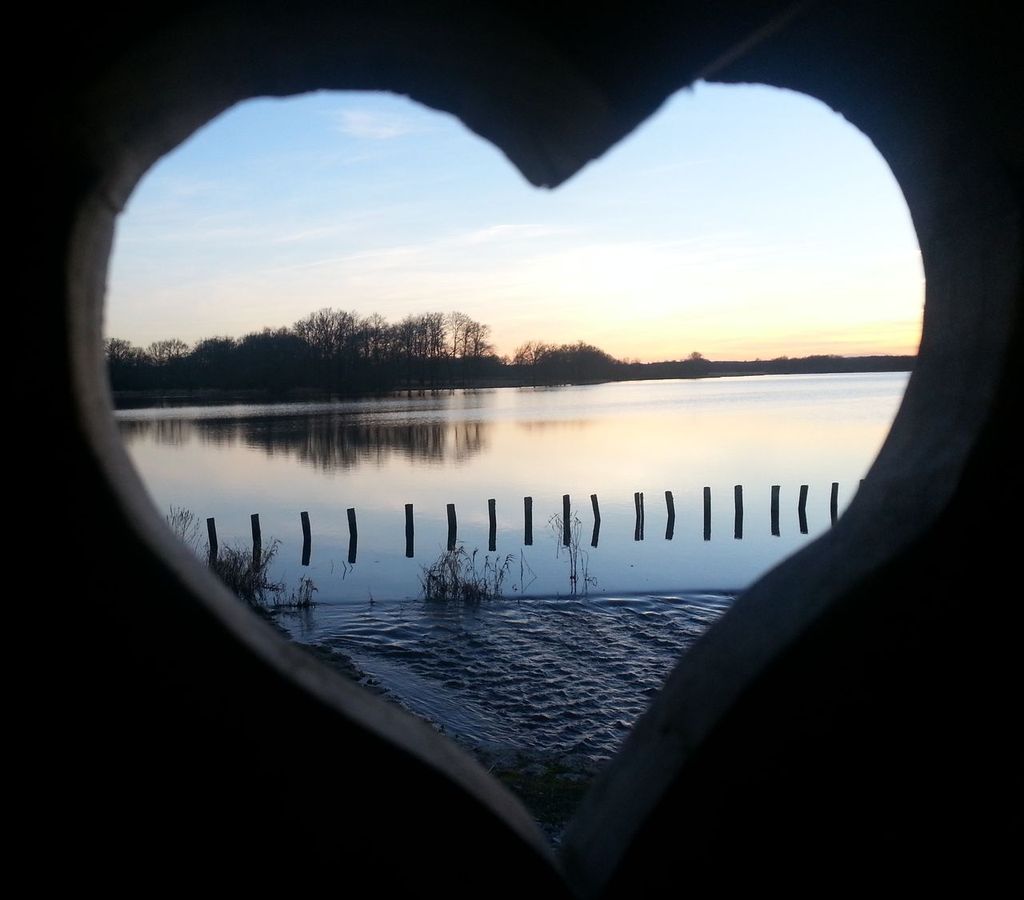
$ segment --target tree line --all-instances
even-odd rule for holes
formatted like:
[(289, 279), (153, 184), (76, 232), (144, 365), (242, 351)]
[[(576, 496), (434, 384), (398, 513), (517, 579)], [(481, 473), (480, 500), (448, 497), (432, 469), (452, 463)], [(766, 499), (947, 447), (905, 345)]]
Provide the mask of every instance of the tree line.
[[(185, 390), (261, 390), (277, 392), (306, 389), (353, 395), (405, 388), (428, 389), (514, 380), (520, 365), (496, 354), (490, 339), (490, 327), (461, 312), (412, 314), (393, 324), (377, 313), (364, 316), (349, 311), (326, 308), (311, 313), (289, 327), (267, 328), (241, 336), (204, 338), (191, 346), (177, 338), (156, 341), (143, 348), (117, 337), (106, 340), (105, 349), (112, 388), (117, 391)], [(618, 361), (599, 349), (582, 342), (557, 346), (531, 342), (516, 352), (517, 359), (530, 348), (529, 377), (539, 384), (612, 378)]]
[(111, 385), (114, 391), (261, 391), (266, 392), (317, 391), (348, 396), (404, 389), (434, 389), (485, 384), (549, 385), (647, 378), (681, 378), (728, 374), (904, 370), (911, 368), (914, 357), (860, 357), (816, 356), (793, 360), (711, 362), (695, 351), (682, 360), (648, 363), (622, 361), (589, 343), (553, 344), (533, 339), (517, 347), (511, 358), (498, 356), (490, 339), (490, 327), (461, 312), (431, 312), (407, 316), (392, 324), (377, 312), (366, 316), (350, 311), (321, 308), (287, 327), (267, 328), (238, 337), (210, 337), (190, 345), (177, 338), (156, 341), (144, 348), (115, 337), (104, 342)]

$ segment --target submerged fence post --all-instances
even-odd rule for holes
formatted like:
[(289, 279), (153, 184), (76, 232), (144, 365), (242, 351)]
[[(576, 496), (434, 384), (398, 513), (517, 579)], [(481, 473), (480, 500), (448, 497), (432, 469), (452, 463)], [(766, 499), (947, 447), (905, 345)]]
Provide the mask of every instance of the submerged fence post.
[(704, 541), (711, 541), (711, 490), (710, 486), (704, 486), (703, 491), (703, 537)]
[(590, 494), (594, 517), (594, 522), (592, 534), (591, 547), (598, 548), (601, 522), (601, 517), (597, 494)]
[(830, 508), (830, 516), (832, 526), (836, 523), (838, 516), (838, 501), (839, 483), (834, 481), (831, 485)]
[(642, 540), (641, 511), (641, 497), (640, 492), (634, 492), (635, 518), (634, 541), (638, 541)]
[(675, 514), (674, 501), (672, 491), (666, 489), (665, 495), (667, 510), (667, 521), (665, 539), (671, 541), (674, 535)]
[(533, 498), (527, 495), (524, 499), (524, 545), (528, 546), (532, 546), (533, 542)]
[(734, 485), (734, 492), (735, 513), (734, 526), (734, 539), (739, 540), (743, 538), (743, 521), (744, 517), (743, 504), (743, 490), (742, 485)]
[(310, 562), (311, 548), (311, 533), (309, 515), (307, 511), (302, 511), (300, 514), (303, 538), (301, 565), (308, 566)]
[(252, 558), (253, 566), (258, 566), (260, 562), (262, 545), (261, 536), (261, 529), (258, 512), (250, 515), (251, 522), (252, 544)]
[(215, 521), (214, 517), (210, 517), (205, 521), (207, 522), (208, 540), (209, 561), (211, 564), (217, 559), (218, 551), (218, 545)]
[(414, 534), (413, 511), (413, 504), (405, 504), (405, 538), (406, 540), (405, 555), (408, 559), (414, 557)]
[(496, 552), (496, 503), (495, 499), (488, 499), (489, 531), (488, 548), (490, 552)]
[(570, 494), (566, 494), (562, 496), (563, 546), (569, 547), (571, 542), (570, 505)]
[(780, 485), (773, 485), (771, 488), (771, 534), (774, 536), (780, 536), (779, 517), (779, 503)]
[(348, 558), (348, 563), (353, 566), (356, 562), (358, 537), (357, 532), (356, 513), (355, 508), (347, 508), (347, 514), (350, 536)]
[(447, 547), (449, 551), (454, 551), (457, 541), (457, 522), (455, 504), (450, 502), (446, 507), (447, 511), (448, 530)]
[(801, 534), (807, 534), (808, 530), (806, 510), (808, 491), (808, 485), (800, 485), (798, 505), (799, 528)]

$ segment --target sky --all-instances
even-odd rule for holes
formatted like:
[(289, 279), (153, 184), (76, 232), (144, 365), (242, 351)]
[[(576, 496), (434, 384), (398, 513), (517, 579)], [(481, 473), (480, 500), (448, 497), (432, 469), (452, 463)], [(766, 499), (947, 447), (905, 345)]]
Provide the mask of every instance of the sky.
[(496, 147), (471, 132), (457, 119), (396, 95), (360, 92), (321, 92), (293, 98), (249, 100), (227, 111), (157, 163), (143, 178), (118, 221), (108, 285), (105, 333), (141, 345), (173, 336), (188, 341), (293, 324), (311, 311), (328, 306), (398, 320), (410, 313), (459, 310), (488, 325), (497, 353), (510, 355), (525, 340), (594, 343), (618, 358), (654, 361), (701, 353), (711, 360), (830, 354), (916, 353), (925, 296), (919, 248), (902, 194), (886, 164), (867, 138), (818, 100), (772, 87), (699, 84), (676, 94), (635, 131), (554, 191), (532, 188)]

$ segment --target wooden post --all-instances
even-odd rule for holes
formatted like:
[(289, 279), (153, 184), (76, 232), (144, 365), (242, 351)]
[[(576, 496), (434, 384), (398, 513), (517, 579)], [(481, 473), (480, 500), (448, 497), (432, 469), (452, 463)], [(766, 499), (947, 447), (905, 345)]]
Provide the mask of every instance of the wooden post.
[(838, 516), (838, 501), (839, 483), (834, 481), (831, 485), (830, 508), (830, 516), (832, 526), (836, 523)]
[(704, 541), (711, 541), (711, 490), (710, 486), (704, 486), (703, 491), (703, 537)]
[(209, 553), (209, 560), (211, 564), (217, 559), (218, 551), (218, 545), (215, 521), (214, 517), (208, 517), (207, 522)]
[(774, 536), (780, 536), (779, 517), (779, 503), (780, 485), (773, 485), (771, 488), (771, 534)]
[(496, 552), (496, 503), (495, 499), (488, 499), (489, 529), (489, 533), (488, 546), (489, 552)]
[(570, 547), (571, 539), (571, 531), (570, 514), (571, 510), (570, 503), (570, 495), (568, 494), (562, 496), (563, 546)]
[(601, 519), (597, 493), (590, 495), (594, 517), (594, 522), (592, 534), (591, 546), (594, 548), (598, 547)]
[(639, 541), (642, 539), (641, 526), (641, 515), (640, 492), (634, 492), (635, 518), (634, 541)]
[(671, 541), (674, 535), (675, 512), (673, 495), (670, 490), (666, 490), (665, 495), (667, 510), (667, 521), (665, 539)]
[(734, 485), (734, 492), (735, 513), (734, 528), (734, 539), (739, 540), (743, 538), (743, 521), (744, 517), (743, 504), (743, 490), (742, 485)]
[(353, 566), (356, 562), (358, 537), (357, 529), (356, 514), (355, 508), (347, 508), (347, 514), (350, 536), (348, 558), (348, 563)]
[(533, 542), (533, 498), (529, 496), (524, 497), (524, 545), (528, 546), (532, 546)]
[(308, 566), (310, 562), (311, 548), (311, 533), (309, 515), (307, 511), (302, 511), (300, 514), (303, 538), (301, 566)]
[(405, 555), (408, 559), (414, 557), (414, 533), (413, 510), (413, 504), (405, 504), (405, 536), (406, 542)]
[(798, 508), (798, 513), (800, 534), (808, 534), (808, 529), (806, 512), (806, 508), (808, 492), (808, 485), (800, 485)]
[(252, 560), (253, 566), (257, 566), (260, 562), (262, 546), (261, 535), (261, 529), (258, 512), (250, 515), (251, 522), (252, 544)]
[(447, 547), (449, 551), (454, 551), (457, 541), (457, 522), (455, 504), (450, 502), (446, 507), (447, 511), (448, 531)]

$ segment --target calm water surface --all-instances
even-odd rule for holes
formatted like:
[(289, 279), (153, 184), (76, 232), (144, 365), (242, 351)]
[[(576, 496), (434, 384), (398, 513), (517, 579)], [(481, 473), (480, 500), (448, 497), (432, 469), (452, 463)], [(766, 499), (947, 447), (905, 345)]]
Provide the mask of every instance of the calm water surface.
[[(545, 389), (501, 389), (330, 403), (183, 407), (119, 411), (116, 417), (128, 450), (161, 512), (179, 505), (216, 520), (221, 543), (250, 543), (249, 514), (259, 512), (265, 544), (280, 540), (274, 575), (292, 586), (305, 573), (316, 583), (318, 606), (309, 614), (283, 619), (297, 639), (335, 647), (349, 655), (415, 710), (474, 742), (578, 752), (596, 760), (608, 757), (678, 657), (727, 607), (730, 597), (830, 525), (829, 485), (839, 481), (841, 512), (875, 457), (904, 392), (906, 372), (812, 376), (771, 376), (625, 383)], [(421, 573), (447, 546), (447, 503), (457, 506), (459, 543), (468, 551), (508, 567), (504, 600), (471, 609), (421, 600)], [(572, 596), (569, 557), (556, 530), (564, 493), (570, 495), (580, 537), (577, 594)], [(310, 566), (301, 566), (300, 511), (308, 511), (313, 529)], [(744, 537), (734, 539), (733, 486), (744, 486)], [(406, 558), (404, 507), (414, 504), (415, 556)], [(533, 545), (524, 546), (523, 497), (534, 497)], [(770, 486), (780, 485), (780, 535), (770, 532)], [(800, 532), (796, 502), (801, 484), (808, 484), (807, 535)], [(488, 498), (497, 501), (496, 552), (488, 553)], [(711, 540), (704, 539), (703, 486), (712, 488)], [(644, 540), (637, 540), (634, 497), (644, 492)], [(601, 525), (594, 548), (590, 494), (600, 497)], [(664, 491), (673, 491), (676, 516), (670, 540)], [(351, 548), (346, 513), (355, 507), (359, 541)]]

